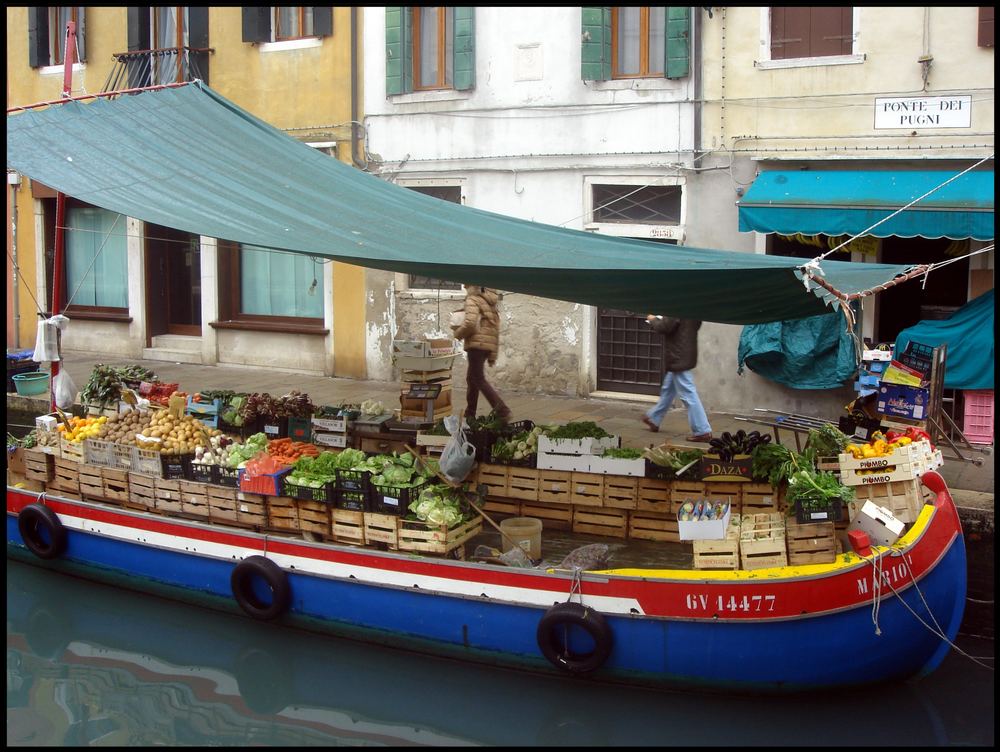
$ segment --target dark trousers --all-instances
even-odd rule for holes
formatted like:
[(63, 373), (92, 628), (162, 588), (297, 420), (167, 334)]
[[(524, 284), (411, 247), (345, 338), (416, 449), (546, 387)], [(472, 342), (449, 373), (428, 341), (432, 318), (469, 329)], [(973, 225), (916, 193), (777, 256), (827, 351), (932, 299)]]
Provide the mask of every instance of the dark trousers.
[(467, 381), (467, 406), (465, 412), (467, 418), (476, 417), (478, 399), (481, 392), (485, 396), (492, 408), (499, 414), (509, 412), (501, 397), (491, 385), (487, 382), (484, 369), (489, 355), (489, 351), (478, 349), (468, 349), (467, 354), (468, 358)]

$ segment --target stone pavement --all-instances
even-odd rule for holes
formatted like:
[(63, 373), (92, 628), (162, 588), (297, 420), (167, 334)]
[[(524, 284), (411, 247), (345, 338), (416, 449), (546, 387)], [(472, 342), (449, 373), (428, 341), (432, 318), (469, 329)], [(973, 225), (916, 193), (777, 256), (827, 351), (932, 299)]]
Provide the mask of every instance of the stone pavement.
[[(388, 410), (399, 406), (400, 382), (372, 381), (309, 375), (287, 370), (189, 364), (160, 361), (110, 358), (99, 353), (69, 351), (64, 353), (64, 364), (79, 390), (85, 385), (95, 364), (116, 365), (140, 364), (153, 371), (161, 381), (179, 384), (182, 391), (225, 390), (268, 393), (280, 396), (294, 389), (307, 393), (315, 404), (359, 403), (366, 399), (381, 400)], [(679, 402), (667, 413), (658, 433), (651, 433), (639, 420), (652, 403), (652, 398), (610, 399), (535, 394), (502, 390), (503, 397), (512, 410), (514, 420), (529, 419), (536, 423), (563, 423), (576, 420), (592, 420), (609, 432), (622, 436), (622, 445), (636, 448), (665, 443), (685, 444), (689, 432), (685, 410)], [(952, 489), (957, 505), (993, 512), (993, 458), (989, 454), (981, 467), (955, 460), (947, 461), (941, 472)], [(747, 422), (736, 420), (732, 414), (710, 413), (709, 417), (715, 436), (727, 431), (767, 429)], [(457, 413), (465, 407), (465, 385), (453, 384), (453, 404)], [(488, 403), (481, 399), (479, 413), (488, 411)], [(782, 432), (782, 443), (789, 443), (792, 439)]]

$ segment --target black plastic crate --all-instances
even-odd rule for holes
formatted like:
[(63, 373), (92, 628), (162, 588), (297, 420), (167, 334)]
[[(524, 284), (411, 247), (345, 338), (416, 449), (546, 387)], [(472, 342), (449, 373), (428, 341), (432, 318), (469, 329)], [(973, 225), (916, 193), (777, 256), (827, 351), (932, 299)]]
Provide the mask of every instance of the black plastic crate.
[(340, 509), (355, 511), (369, 511), (370, 501), (369, 490), (363, 490), (350, 491), (337, 489), (335, 493), (335, 506)]
[(282, 481), (282, 495), (288, 497), (299, 499), (323, 502), (323, 503), (334, 504), (336, 497), (336, 481), (331, 481), (317, 488), (295, 484), (288, 482), (288, 475)]
[(496, 432), (488, 429), (478, 429), (472, 430), (466, 429), (465, 433), (467, 441), (475, 447), (476, 451), (476, 458), (477, 462), (489, 462), (492, 447), (496, 440), (497, 436)]
[(337, 476), (336, 487), (338, 491), (362, 491), (367, 493), (370, 488), (370, 484), (371, 472), (363, 470), (347, 470), (337, 469)]
[(304, 418), (291, 417), (287, 419), (287, 436), (296, 441), (311, 442), (312, 436), (312, 429), (311, 418), (308, 417)]
[(215, 483), (215, 465), (191, 462), (191, 481), (203, 483)]
[(537, 453), (533, 453), (529, 456), (521, 459), (507, 458), (499, 458), (494, 455), (491, 447), (490, 459), (487, 461), (491, 464), (530, 468), (535, 468), (537, 464)]
[(289, 428), (287, 419), (260, 418), (256, 425), (256, 429), (253, 433), (261, 432), (265, 434), (268, 440), (287, 438)]
[(238, 468), (234, 468), (222, 466), (213, 466), (213, 478), (212, 482), (221, 486), (233, 488), (239, 488), (239, 472)]
[(903, 353), (899, 355), (897, 359), (906, 366), (918, 371), (925, 376), (929, 374), (933, 361), (933, 347), (912, 341), (907, 344), (907, 346)]
[(168, 480), (192, 480), (192, 461), (195, 455), (192, 453), (181, 455), (171, 455), (161, 454), (162, 478)]
[(504, 437), (510, 437), (522, 433), (530, 431), (536, 427), (534, 422), (526, 419), (512, 422), (503, 428), (496, 431), (497, 435)]
[(824, 522), (838, 522), (842, 520), (843, 516), (843, 502), (839, 498), (830, 504), (825, 510), (803, 510), (797, 503), (795, 508), (796, 520), (801, 524)]
[(669, 480), (675, 479), (675, 471), (671, 468), (659, 465), (646, 458), (645, 461), (645, 477), (650, 479)]
[(409, 487), (400, 487), (371, 483), (370, 511), (381, 514), (402, 516), (408, 513), (410, 503), (416, 499), (423, 488), (427, 485), (426, 481), (415, 486)]

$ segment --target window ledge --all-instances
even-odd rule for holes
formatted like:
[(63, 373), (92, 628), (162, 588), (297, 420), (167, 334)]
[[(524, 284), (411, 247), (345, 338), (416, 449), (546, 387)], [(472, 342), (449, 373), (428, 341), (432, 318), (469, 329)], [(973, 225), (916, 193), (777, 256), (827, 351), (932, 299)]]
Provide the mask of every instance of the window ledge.
[(788, 68), (817, 67), (836, 65), (859, 64), (865, 62), (867, 54), (848, 55), (804, 58), (796, 58), (773, 60), (762, 60), (753, 62), (755, 67), (763, 70)]
[[(58, 64), (56, 65), (42, 66), (38, 68), (38, 72), (42, 75), (63, 75), (65, 70), (64, 64)], [(86, 62), (81, 63), (74, 63), (72, 67), (73, 73), (81, 72), (86, 70)]]
[[(423, 289), (398, 290), (397, 296), (402, 299), (434, 300), (438, 300), (438, 291), (433, 289), (429, 290)], [(440, 299), (449, 301), (464, 300), (466, 296), (465, 292), (461, 290), (440, 290)]]
[(239, 321), (215, 321), (208, 324), (215, 329), (221, 329), (298, 334), (324, 336), (328, 334), (329, 330), (321, 325)]
[(668, 79), (661, 77), (651, 78), (615, 79), (611, 80), (589, 82), (595, 91), (621, 91), (625, 90), (648, 91), (673, 91), (683, 88), (685, 84), (685, 79)]
[(63, 311), (64, 315), (71, 320), (92, 321), (104, 321), (120, 323), (131, 323), (133, 319), (128, 313), (118, 313), (91, 311), (71, 311)]
[(471, 96), (471, 91), (461, 91), (453, 89), (443, 90), (423, 91), (394, 95), (389, 95), (387, 98), (395, 104), (425, 103), (430, 102), (468, 100)]
[(322, 37), (306, 37), (308, 38), (261, 43), (257, 46), (262, 53), (273, 52), (277, 52), (320, 47), (322, 44)]

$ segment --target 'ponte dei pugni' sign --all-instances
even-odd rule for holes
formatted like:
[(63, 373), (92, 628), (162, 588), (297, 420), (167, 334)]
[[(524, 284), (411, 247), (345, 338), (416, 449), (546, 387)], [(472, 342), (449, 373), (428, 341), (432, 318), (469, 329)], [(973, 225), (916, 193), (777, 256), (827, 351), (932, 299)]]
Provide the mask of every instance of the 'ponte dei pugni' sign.
[(875, 98), (874, 129), (924, 129), (947, 128), (971, 128), (971, 95), (944, 97), (909, 97)]

